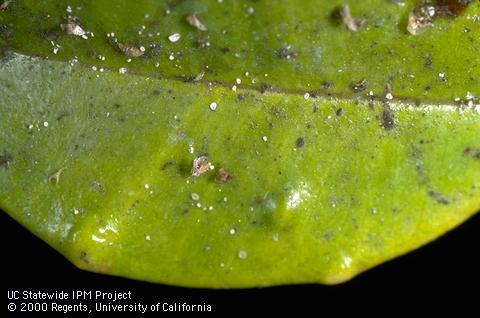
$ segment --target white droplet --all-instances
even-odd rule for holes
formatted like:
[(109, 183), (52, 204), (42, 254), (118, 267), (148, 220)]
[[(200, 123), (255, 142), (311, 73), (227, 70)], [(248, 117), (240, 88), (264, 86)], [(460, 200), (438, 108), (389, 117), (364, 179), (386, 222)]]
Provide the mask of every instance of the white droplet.
[(212, 102), (209, 107), (212, 111), (215, 111), (217, 108), (217, 103), (216, 102)]
[(246, 259), (247, 257), (247, 252), (243, 250), (240, 250), (238, 253), (238, 257), (241, 259)]
[(125, 74), (127, 71), (128, 70), (124, 67), (120, 68), (119, 69), (119, 73), (121, 74)]
[(172, 35), (168, 36), (169, 41), (172, 42), (177, 42), (181, 37), (182, 36), (178, 33), (173, 33), (175, 34), (170, 34)]
[(393, 95), (391, 93), (387, 93), (385, 97), (386, 99), (391, 100), (393, 99)]
[(147, 241), (150, 241), (151, 239), (150, 235), (146, 235), (145, 238)]
[(267, 142), (268, 141), (268, 137), (267, 136), (263, 136), (262, 138), (264, 142)]
[(149, 189), (149, 184), (146, 184), (144, 185), (145, 189)]
[(46, 121), (43, 123), (44, 127), (48, 127), (49, 124), (48, 121)]
[(200, 199), (200, 196), (196, 193), (192, 193), (191, 196), (192, 200), (195, 200), (196, 201)]
[(236, 233), (235, 228), (234, 230), (233, 228), (229, 230), (230, 235), (234, 235)]
[(241, 84), (241, 79), (239, 78), (237, 78), (236, 81), (237, 84)]
[(307, 100), (309, 99), (310, 95), (308, 92), (304, 94), (304, 99)]
[(277, 242), (279, 239), (279, 234), (278, 233), (274, 233), (272, 236), (272, 239)]

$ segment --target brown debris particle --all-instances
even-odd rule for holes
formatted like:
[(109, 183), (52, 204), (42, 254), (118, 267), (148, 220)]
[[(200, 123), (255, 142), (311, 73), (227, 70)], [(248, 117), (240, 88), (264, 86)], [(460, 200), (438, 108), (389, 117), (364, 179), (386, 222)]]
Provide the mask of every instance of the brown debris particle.
[(61, 175), (63, 171), (63, 168), (59, 169), (58, 171), (51, 175), (49, 179), (52, 183), (57, 184), (59, 183)]
[(14, 0), (4, 0), (0, 5), (0, 11), (2, 11), (7, 10), (10, 5), (13, 1)]
[(366, 20), (364, 19), (356, 18), (352, 17), (350, 9), (348, 5), (342, 5), (340, 9), (339, 13), (344, 23), (350, 31), (356, 32), (363, 28), (366, 24)]
[(63, 31), (67, 34), (69, 34), (82, 37), (86, 35), (86, 33), (80, 25), (78, 20), (77, 19), (73, 17), (69, 17), (66, 23), (60, 25), (62, 30)]
[(368, 83), (366, 79), (359, 80), (361, 81), (351, 83), (351, 88), (356, 92), (364, 91), (368, 86)]
[(117, 43), (117, 47), (119, 50), (121, 52), (130, 57), (139, 57), (143, 55), (144, 53), (142, 50), (137, 47), (126, 44), (125, 44), (118, 42)]
[(190, 25), (201, 31), (206, 31), (207, 29), (203, 23), (193, 14), (194, 15), (189, 15), (185, 18), (189, 25)]
[(202, 80), (205, 75), (205, 71), (202, 70), (202, 71), (193, 78), (193, 82), (197, 82)]
[(215, 176), (215, 181), (218, 183), (225, 183), (232, 179), (232, 177), (229, 172), (227, 172), (224, 168), (220, 168), (217, 173), (216, 178)]
[(208, 161), (208, 157), (206, 156), (201, 156), (194, 159), (193, 164), (191, 171), (191, 176), (196, 177), (198, 177), (207, 172), (213, 169), (215, 167), (209, 162)]
[(110, 43), (111, 44), (119, 51), (127, 56), (132, 57), (139, 57), (145, 54), (145, 49), (142, 45), (142, 47), (138, 47), (131, 45), (119, 42), (117, 38), (112, 35), (108, 34), (107, 35), (108, 39)]
[(423, 32), (428, 27), (433, 26), (433, 22), (438, 18), (445, 18), (443, 17), (452, 18), (458, 16), (473, 0), (437, 0), (434, 5), (431, 1), (424, 0), (422, 4), (414, 8), (409, 15), (407, 27), (408, 32), (413, 35), (417, 35)]

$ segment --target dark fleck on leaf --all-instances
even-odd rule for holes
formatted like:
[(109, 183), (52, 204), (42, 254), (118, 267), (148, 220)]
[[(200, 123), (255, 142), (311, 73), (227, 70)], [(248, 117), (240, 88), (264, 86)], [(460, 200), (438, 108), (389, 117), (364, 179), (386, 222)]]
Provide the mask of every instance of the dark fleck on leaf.
[(0, 37), (6, 39), (11, 37), (13, 32), (12, 31), (7, 25), (0, 25)]
[(356, 92), (364, 91), (368, 86), (368, 83), (366, 79), (359, 80), (361, 81), (351, 83), (351, 88)]
[(295, 144), (297, 148), (300, 148), (304, 146), (305, 145), (305, 141), (303, 137), (299, 137), (296, 141)]
[(13, 159), (12, 155), (6, 152), (5, 152), (1, 154), (0, 155), (0, 168), (3, 168), (8, 169), (10, 164)]
[(287, 45), (276, 51), (276, 55), (281, 59), (285, 60), (289, 60), (297, 58), (299, 54), (297, 51), (293, 50), (292, 46), (291, 45)]
[(381, 123), (382, 127), (388, 130), (390, 130), (394, 128), (395, 124), (394, 120), (394, 116), (393, 112), (389, 106), (387, 105), (386, 104), (383, 108), (381, 115)]
[(437, 203), (444, 205), (448, 205), (450, 203), (448, 199), (444, 197), (441, 193), (431, 190), (429, 191), (429, 195), (437, 201)]

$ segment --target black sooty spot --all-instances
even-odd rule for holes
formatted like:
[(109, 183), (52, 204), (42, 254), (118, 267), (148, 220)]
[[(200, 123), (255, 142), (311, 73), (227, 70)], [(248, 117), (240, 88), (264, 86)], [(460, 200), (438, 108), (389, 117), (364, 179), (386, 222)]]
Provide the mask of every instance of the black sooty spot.
[(301, 148), (305, 145), (305, 141), (303, 137), (299, 137), (299, 139), (298, 137), (295, 143), (295, 145), (297, 148)]

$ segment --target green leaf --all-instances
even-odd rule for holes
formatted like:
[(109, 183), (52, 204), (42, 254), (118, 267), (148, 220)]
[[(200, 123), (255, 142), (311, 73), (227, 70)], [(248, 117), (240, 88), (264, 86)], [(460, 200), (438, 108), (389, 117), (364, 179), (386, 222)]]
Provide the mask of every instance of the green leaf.
[(246, 287), (308, 282), (340, 283), (378, 264), (423, 245), (464, 221), (480, 208), (480, 107), (479, 103), (480, 3), (472, 2), (458, 17), (436, 19), (433, 26), (416, 36), (407, 32), (408, 16), (416, 4), (409, 0), (404, 7), (385, 0), (349, 2), (352, 16), (366, 20), (365, 27), (352, 32), (334, 14), (343, 1), (135, 1), (135, 6), (125, 1), (76, 1), (15, 1), (0, 13), (0, 43), (4, 56), (0, 63), (0, 207), (78, 266), (88, 270), (162, 283), (199, 287)]

